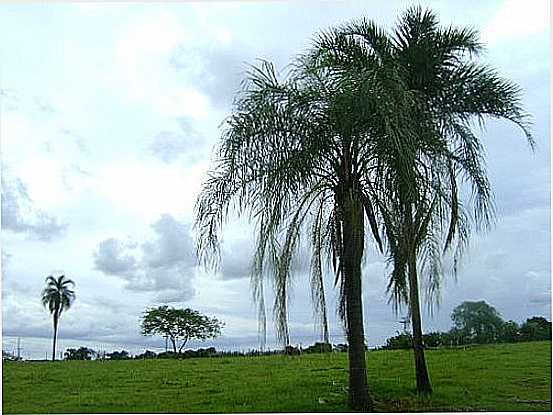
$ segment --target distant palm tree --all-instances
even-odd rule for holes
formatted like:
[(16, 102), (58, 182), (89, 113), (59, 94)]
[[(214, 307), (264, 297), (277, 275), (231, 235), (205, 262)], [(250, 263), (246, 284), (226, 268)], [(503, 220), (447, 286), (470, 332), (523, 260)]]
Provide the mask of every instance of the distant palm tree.
[(75, 292), (68, 287), (76, 285), (72, 280), (67, 278), (63, 275), (56, 278), (52, 276), (48, 276), (46, 279), (46, 286), (42, 292), (42, 302), (43, 306), (48, 308), (53, 317), (53, 325), (54, 329), (53, 334), (52, 360), (55, 360), (56, 345), (58, 326), (59, 320), (63, 311), (69, 309), (75, 299)]

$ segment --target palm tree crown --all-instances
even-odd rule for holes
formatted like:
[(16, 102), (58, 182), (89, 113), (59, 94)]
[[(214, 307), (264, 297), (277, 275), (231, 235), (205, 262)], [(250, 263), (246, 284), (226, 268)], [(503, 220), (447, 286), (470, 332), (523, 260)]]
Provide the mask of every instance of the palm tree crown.
[(70, 308), (76, 297), (74, 290), (70, 289), (69, 286), (73, 286), (76, 284), (72, 280), (67, 278), (63, 275), (56, 278), (52, 276), (48, 276), (46, 279), (46, 286), (42, 292), (42, 302), (43, 306), (48, 308), (50, 313), (53, 314), (57, 313), (58, 317), (60, 316), (62, 312)]

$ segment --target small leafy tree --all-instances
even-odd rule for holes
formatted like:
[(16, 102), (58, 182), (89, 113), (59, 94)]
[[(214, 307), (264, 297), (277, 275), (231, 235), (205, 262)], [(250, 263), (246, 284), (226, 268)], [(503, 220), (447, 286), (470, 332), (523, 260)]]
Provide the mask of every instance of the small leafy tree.
[(184, 309), (178, 309), (166, 306), (161, 306), (156, 308), (151, 308), (144, 313), (141, 326), (143, 335), (147, 336), (152, 335), (158, 335), (166, 337), (170, 340), (175, 354), (179, 354), (190, 339), (204, 340), (218, 337), (224, 324), (215, 318), (210, 318), (194, 310), (188, 308)]
[(499, 336), (504, 322), (495, 308), (489, 305), (484, 301), (470, 302), (472, 301), (465, 301), (454, 309), (451, 317), (455, 326), (455, 328), (459, 330), (472, 341), (479, 343), (490, 343), (496, 341)]

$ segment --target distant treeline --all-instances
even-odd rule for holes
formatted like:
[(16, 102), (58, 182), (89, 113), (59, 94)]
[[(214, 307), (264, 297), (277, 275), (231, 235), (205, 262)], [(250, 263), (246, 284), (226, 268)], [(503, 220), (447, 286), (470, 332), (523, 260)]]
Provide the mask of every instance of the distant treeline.
[[(448, 332), (432, 332), (424, 335), (423, 340), (425, 347), (432, 347), (457, 346), (473, 344), (506, 343), (551, 340), (552, 332), (552, 323), (542, 317), (533, 317), (528, 319), (523, 323), (519, 325), (514, 321), (501, 321), (500, 324), (482, 324), (479, 330), (468, 328), (453, 327)], [(403, 333), (387, 339), (386, 344), (382, 349), (408, 349), (412, 348), (412, 337), (410, 333)]]
[(175, 353), (170, 351), (158, 353), (148, 350), (141, 354), (133, 355), (124, 350), (107, 353), (99, 352), (89, 348), (83, 347), (76, 349), (67, 349), (64, 355), (64, 360), (89, 360), (96, 359), (119, 360), (142, 359), (166, 359), (179, 358), (184, 359), (189, 358), (212, 357), (258, 356), (283, 354), (290, 355), (298, 355), (304, 353), (323, 353), (335, 351), (347, 351), (347, 345), (344, 344), (332, 345), (328, 343), (317, 343), (306, 348), (297, 348), (292, 346), (288, 346), (284, 349), (280, 350), (268, 350), (264, 351), (256, 350), (251, 350), (246, 352), (238, 351), (217, 351), (214, 347), (204, 348), (200, 348), (196, 350), (186, 350), (179, 353)]

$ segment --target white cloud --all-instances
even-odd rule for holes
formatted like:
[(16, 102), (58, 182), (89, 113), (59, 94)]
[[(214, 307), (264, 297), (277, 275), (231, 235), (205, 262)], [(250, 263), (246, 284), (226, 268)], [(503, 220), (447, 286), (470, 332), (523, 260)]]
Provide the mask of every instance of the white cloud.
[(191, 282), (195, 275), (195, 269), (197, 262), (194, 252), (194, 243), (190, 234), (190, 224), (179, 221), (169, 214), (163, 214), (158, 220), (151, 224), (155, 237), (141, 244), (133, 240), (123, 241), (116, 238), (109, 238), (99, 243), (93, 255), (96, 269), (107, 275), (119, 277), (126, 282), (125, 286), (128, 290), (142, 292), (156, 293), (154, 300), (158, 302), (167, 302), (186, 301), (193, 297), (195, 292)]
[(137, 267), (137, 260), (132, 254), (127, 251), (131, 244), (119, 240), (115, 238), (108, 238), (100, 243), (95, 254), (95, 262), (96, 268), (107, 274), (116, 275), (124, 274), (125, 275), (134, 272)]
[(162, 165), (158, 163), (151, 163), (128, 160), (101, 168), (98, 173), (96, 181), (96, 190), (119, 208), (127, 211), (147, 221), (152, 221), (163, 212), (179, 215), (185, 212), (191, 212), (199, 188), (198, 177), (203, 168), (196, 166), (186, 170), (176, 165)]
[(205, 152), (209, 149), (205, 145), (206, 141), (204, 137), (198, 133), (186, 117), (177, 119), (180, 128), (177, 130), (167, 130), (161, 131), (154, 136), (148, 145), (148, 149), (151, 154), (160, 160), (166, 163), (171, 163), (183, 158), (188, 162), (198, 159), (204, 158)]
[(60, 237), (65, 233), (67, 225), (60, 222), (57, 218), (38, 208), (28, 194), (27, 188), (23, 182), (19, 179), (9, 179), (4, 169), (2, 178), (1, 219), (2, 229), (16, 233), (22, 233), (29, 237), (43, 241), (49, 241)]
[(126, 93), (131, 100), (142, 102), (150, 106), (161, 115), (168, 117), (184, 115), (199, 119), (206, 118), (209, 110), (208, 98), (191, 85), (184, 84), (182, 79), (178, 78), (170, 66), (171, 57), (178, 45), (189, 40), (190, 34), (175, 15), (165, 11), (154, 14), (146, 14), (129, 23), (124, 29), (115, 46), (116, 73), (113, 82), (125, 85)]
[(190, 117), (198, 119), (203, 119), (207, 118), (209, 110), (209, 100), (205, 95), (191, 87), (182, 87), (162, 92), (163, 93), (154, 99), (155, 106), (161, 113), (169, 117), (174, 117), (185, 114)]
[(506, 0), (494, 15), (482, 32), (483, 40), (487, 43), (495, 43), (501, 41), (508, 41), (512, 40), (523, 39), (533, 35), (545, 32), (549, 27), (549, 8), (550, 4), (549, 0), (534, 0), (530, 1), (510, 0)]
[(33, 198), (39, 206), (49, 208), (61, 205), (69, 196), (63, 185), (62, 176), (62, 172), (63, 168), (60, 162), (54, 159), (36, 155), (36, 156), (27, 158), (22, 164), (20, 164), (18, 169), (23, 180), (28, 183), (29, 191)]
[(224, 46), (228, 46), (232, 43), (233, 37), (232, 33), (229, 29), (225, 28), (217, 28), (214, 33), (215, 37), (220, 44)]
[[(9, 166), (10, 176), (20, 178), (26, 185), (30, 197), (37, 206), (46, 210), (59, 208), (76, 199), (79, 192), (84, 191), (90, 183), (86, 171), (88, 167), (86, 144), (81, 136), (63, 126), (64, 118), (54, 117), (49, 114), (42, 114), (34, 108), (36, 99), (29, 100), (24, 96), (18, 96), (23, 104), (19, 110), (2, 115), (1, 131), (2, 141), (2, 161), (3, 169)], [(50, 105), (45, 101), (44, 105)]]

